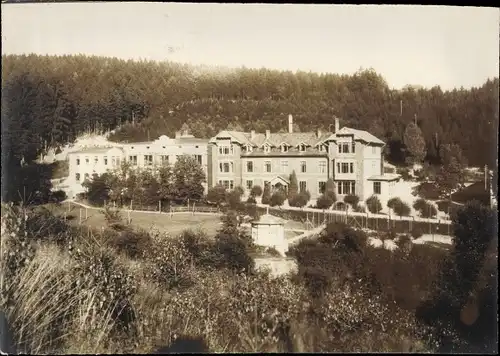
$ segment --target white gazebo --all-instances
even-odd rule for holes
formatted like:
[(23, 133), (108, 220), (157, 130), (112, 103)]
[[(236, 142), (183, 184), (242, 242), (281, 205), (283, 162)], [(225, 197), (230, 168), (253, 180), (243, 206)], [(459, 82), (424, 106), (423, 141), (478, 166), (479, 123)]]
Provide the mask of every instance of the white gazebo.
[(259, 220), (252, 221), (251, 226), (252, 238), (255, 244), (260, 246), (273, 247), (284, 256), (287, 250), (288, 252), (288, 244), (285, 238), (285, 233), (284, 229), (285, 221), (277, 217), (271, 215), (267, 212), (266, 214), (261, 216)]

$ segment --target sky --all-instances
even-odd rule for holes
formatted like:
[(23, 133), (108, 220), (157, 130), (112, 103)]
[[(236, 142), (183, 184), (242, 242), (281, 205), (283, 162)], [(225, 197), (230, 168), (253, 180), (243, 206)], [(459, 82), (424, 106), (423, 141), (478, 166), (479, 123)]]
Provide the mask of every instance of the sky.
[(500, 10), (496, 8), (430, 6), (320, 5), (206, 4), (155, 3), (86, 3), (60, 4), (2, 4), (2, 54), (84, 54), (131, 59), (166, 60), (185, 63), (238, 67), (309, 71), (328, 73), (350, 74), (360, 69), (373, 68), (386, 79), (390, 87), (401, 88), (406, 85), (439, 86), (444, 89), (480, 86), (489, 78), (498, 77), (499, 67)]

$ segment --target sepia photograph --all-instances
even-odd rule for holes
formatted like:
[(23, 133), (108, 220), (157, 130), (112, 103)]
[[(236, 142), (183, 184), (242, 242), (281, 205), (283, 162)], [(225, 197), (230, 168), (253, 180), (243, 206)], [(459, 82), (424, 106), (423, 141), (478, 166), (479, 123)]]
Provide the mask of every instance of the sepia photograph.
[(0, 343), (0, 354), (328, 353), (498, 353), (498, 158), (500, 9), (493, 7), (410, 5), (376, 5), (41, 1), (3, 1), (1, 5), (2, 62), (1, 138)]

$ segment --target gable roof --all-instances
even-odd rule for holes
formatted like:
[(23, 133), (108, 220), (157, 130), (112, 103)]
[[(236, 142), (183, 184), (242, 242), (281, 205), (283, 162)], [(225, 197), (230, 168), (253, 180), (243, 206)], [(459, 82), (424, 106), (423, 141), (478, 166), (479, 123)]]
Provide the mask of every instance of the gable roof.
[(384, 145), (385, 143), (373, 135), (366, 131), (344, 127), (336, 133), (327, 132), (323, 133), (318, 137), (316, 132), (270, 133), (269, 138), (266, 138), (266, 135), (262, 133), (256, 133), (252, 136), (250, 132), (234, 131), (230, 131), (226, 130), (222, 131), (210, 139), (210, 143), (216, 143), (218, 138), (228, 138), (241, 144), (246, 144), (260, 147), (266, 142), (275, 147), (279, 147), (283, 142), (291, 146), (297, 146), (302, 143), (311, 146), (315, 146), (326, 141), (336, 141), (338, 136), (350, 135), (354, 137), (355, 140), (360, 140), (369, 143)]

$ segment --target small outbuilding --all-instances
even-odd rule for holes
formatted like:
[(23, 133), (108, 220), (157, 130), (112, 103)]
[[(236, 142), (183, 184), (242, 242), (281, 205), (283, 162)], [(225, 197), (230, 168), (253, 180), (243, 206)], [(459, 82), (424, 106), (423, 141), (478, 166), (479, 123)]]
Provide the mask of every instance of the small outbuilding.
[(252, 221), (251, 226), (252, 239), (256, 245), (274, 248), (283, 255), (288, 251), (288, 244), (285, 238), (285, 228), (284, 230), (285, 221), (277, 217), (271, 215), (268, 213), (261, 216), (260, 219)]

